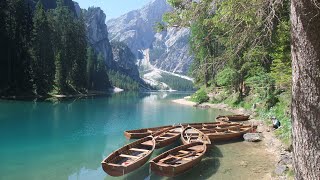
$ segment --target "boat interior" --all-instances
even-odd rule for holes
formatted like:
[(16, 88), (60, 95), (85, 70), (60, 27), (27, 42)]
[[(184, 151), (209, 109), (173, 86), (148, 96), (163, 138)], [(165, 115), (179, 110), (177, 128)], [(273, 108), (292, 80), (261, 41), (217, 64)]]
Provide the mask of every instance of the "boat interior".
[(199, 146), (195, 146), (191, 147), (171, 153), (166, 156), (165, 156), (155, 163), (159, 164), (160, 165), (179, 165), (184, 164), (191, 161), (196, 158), (202, 155), (202, 153), (204, 150), (203, 145), (197, 145)]
[(108, 163), (112, 165), (116, 165), (119, 166), (119, 165), (123, 166), (127, 166), (144, 157), (149, 154), (149, 153), (153, 148), (153, 141), (151, 140), (149, 140), (138, 144), (134, 146), (129, 146), (131, 145), (126, 146), (115, 153)]

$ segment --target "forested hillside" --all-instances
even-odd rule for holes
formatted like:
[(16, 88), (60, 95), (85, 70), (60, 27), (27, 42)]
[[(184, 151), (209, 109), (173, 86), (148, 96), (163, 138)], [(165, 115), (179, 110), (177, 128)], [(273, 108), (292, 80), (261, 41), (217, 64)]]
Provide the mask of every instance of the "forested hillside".
[(191, 74), (198, 86), (215, 95), (211, 101), (216, 102), (224, 102), (234, 106), (242, 106), (248, 109), (254, 107), (258, 108), (259, 115), (268, 118), (272, 115), (276, 116), (282, 121), (284, 126), (279, 134), (286, 140), (290, 139), (291, 126), (290, 119), (291, 64), (290, 49), (290, 4), (288, 0), (275, 1), (251, 0), (237, 0), (215, 1), (209, 0), (194, 2), (196, 1), (167, 0), (174, 7), (174, 11), (164, 15), (163, 19), (168, 24), (158, 24), (159, 30), (164, 30), (167, 26), (180, 27), (191, 27), (191, 36), (190, 42), (191, 50), (195, 57), (191, 70)]
[[(69, 1), (59, 0), (55, 3), (51, 4), (47, 1), (39, 1), (33, 10), (33, 1), (16, 0), (12, 1), (6, 0), (1, 2), (0, 15), (1, 13), (1, 26), (0, 35), (1, 41), (0, 54), (1, 58), (0, 75), (0, 94), (5, 95), (36, 95), (59, 94), (72, 94), (85, 93), (89, 90), (104, 90), (110, 87), (104, 62), (99, 61), (99, 58), (94, 58), (92, 50), (88, 49), (86, 34), (86, 28), (82, 16), (78, 17), (74, 11), (74, 5), (72, 9)], [(46, 5), (45, 9), (42, 2)], [(87, 53), (89, 54), (87, 60)]]

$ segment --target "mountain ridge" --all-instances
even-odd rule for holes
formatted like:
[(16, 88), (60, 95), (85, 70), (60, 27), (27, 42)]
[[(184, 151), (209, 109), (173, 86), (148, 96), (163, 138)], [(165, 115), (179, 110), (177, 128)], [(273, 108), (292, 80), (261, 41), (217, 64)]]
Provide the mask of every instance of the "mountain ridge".
[[(155, 32), (154, 27), (157, 22), (162, 22), (162, 15), (167, 12), (171, 11), (172, 7), (164, 0), (154, 0), (149, 3), (140, 9), (131, 11), (117, 18), (109, 20), (107, 22), (110, 40), (125, 42), (138, 59), (138, 64), (140, 69), (144, 69), (147, 67), (141, 67), (143, 63), (140, 62), (148, 59), (153, 66), (162, 70), (174, 73), (186, 75), (193, 59), (192, 55), (189, 55), (189, 47), (188, 42), (190, 34), (190, 30), (186, 28), (170, 28), (166, 31), (162, 32)], [(147, 58), (145, 53), (143, 54), (147, 49), (150, 52)]]

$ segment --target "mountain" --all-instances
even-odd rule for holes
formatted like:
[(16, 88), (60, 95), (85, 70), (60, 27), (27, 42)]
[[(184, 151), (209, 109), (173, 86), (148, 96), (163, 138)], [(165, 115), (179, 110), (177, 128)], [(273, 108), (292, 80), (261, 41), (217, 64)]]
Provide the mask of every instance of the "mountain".
[(106, 16), (102, 10), (99, 8), (91, 7), (87, 9), (89, 10), (83, 10), (84, 17), (87, 29), (87, 35), (88, 41), (90, 45), (95, 51), (97, 53), (101, 53), (103, 56), (108, 67), (112, 67), (113, 63), (113, 59), (112, 48), (110, 42), (108, 38), (108, 32), (107, 27), (105, 23)]
[(126, 43), (138, 59), (138, 64), (141, 71), (156, 69), (181, 74), (187, 74), (189, 68), (192, 62), (192, 57), (189, 53), (188, 40), (190, 33), (189, 29), (185, 28), (178, 29), (176, 28), (171, 28), (164, 32), (159, 33), (155, 32), (154, 27), (156, 23), (162, 21), (162, 15), (166, 12), (171, 11), (172, 7), (167, 4), (166, 0), (153, 0), (148, 4), (139, 10), (135, 10), (123, 15), (118, 18), (109, 20), (107, 23), (110, 40), (120, 41)]
[(112, 51), (114, 59), (113, 60), (114, 64), (112, 68), (113, 69), (123, 74), (127, 75), (131, 77), (138, 82), (141, 81), (141, 80), (136, 62), (137, 61), (135, 56), (131, 51), (127, 45), (122, 42), (113, 42), (111, 43), (112, 49)]
[(105, 21), (106, 16), (102, 10), (98, 7), (91, 7), (87, 10), (83, 10), (84, 17), (87, 29), (87, 36), (90, 46), (94, 49), (97, 54), (102, 54), (104, 58), (110, 72), (108, 72), (110, 81), (114, 84), (120, 85), (120, 89), (121, 88), (128, 90), (136, 90), (140, 87), (144, 89), (148, 89), (150, 88), (140, 77), (138, 66), (136, 65), (137, 59), (128, 46), (124, 43), (115, 41), (111, 43), (108, 37), (108, 30)]

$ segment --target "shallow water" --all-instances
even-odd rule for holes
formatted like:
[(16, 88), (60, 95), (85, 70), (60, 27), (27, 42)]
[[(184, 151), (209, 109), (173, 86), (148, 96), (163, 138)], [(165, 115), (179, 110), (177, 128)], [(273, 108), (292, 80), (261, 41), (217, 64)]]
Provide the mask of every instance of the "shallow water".
[[(0, 145), (0, 179), (10, 180), (15, 179), (45, 180), (67, 179), (71, 180), (80, 179), (116, 179), (105, 174), (101, 167), (100, 161), (110, 153), (131, 141), (125, 139), (123, 135), (124, 130), (175, 124), (185, 122), (209, 122), (214, 120), (217, 115), (223, 115), (228, 112), (217, 110), (204, 110), (172, 103), (171, 99), (184, 97), (188, 94), (168, 93), (122, 93), (103, 97), (94, 97), (82, 99), (74, 99), (58, 102), (14, 101), (0, 100)], [(269, 172), (271, 168), (270, 156), (260, 153), (261, 144), (247, 144), (243, 142), (238, 142), (221, 145), (216, 145), (207, 155), (200, 164), (190, 171), (176, 178), (179, 179), (248, 179), (253, 172), (257, 171), (257, 176), (261, 175), (261, 171)], [(148, 164), (138, 169), (138, 170), (123, 177), (120, 179), (163, 179), (149, 172)], [(154, 151), (153, 157), (170, 148), (170, 147)], [(180, 144), (177, 142), (173, 147)]]

